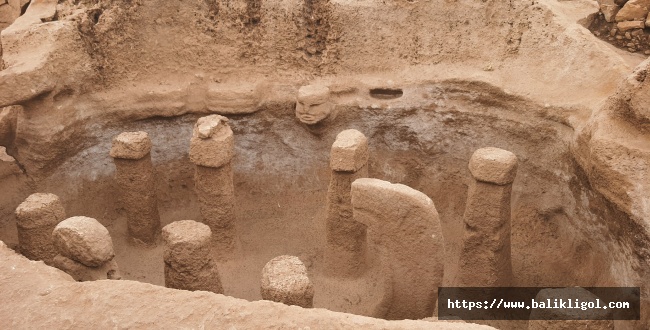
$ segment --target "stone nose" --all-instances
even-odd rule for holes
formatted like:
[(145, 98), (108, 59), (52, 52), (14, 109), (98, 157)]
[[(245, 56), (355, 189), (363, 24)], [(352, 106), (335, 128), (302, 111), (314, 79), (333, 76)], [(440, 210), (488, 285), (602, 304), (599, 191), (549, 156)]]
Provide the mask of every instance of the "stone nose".
[(311, 106), (310, 104), (303, 103), (299, 103), (298, 108), (297, 106), (298, 112), (298, 113), (303, 114), (308, 114), (310, 110)]

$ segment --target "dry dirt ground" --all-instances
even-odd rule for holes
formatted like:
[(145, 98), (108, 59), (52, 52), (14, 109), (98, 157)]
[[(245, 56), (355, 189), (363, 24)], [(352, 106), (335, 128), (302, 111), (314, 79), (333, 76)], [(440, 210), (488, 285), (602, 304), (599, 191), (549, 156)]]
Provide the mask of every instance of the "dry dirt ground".
[[(647, 329), (650, 259), (650, 90), (645, 79), (649, 64), (642, 54), (619, 50), (588, 31), (588, 17), (599, 9), (593, 0), (423, 0), (191, 1), (101, 0), (20, 2), (0, 0), (1, 55), (0, 97), (0, 142), (8, 155), (0, 155), (0, 240), (15, 250), (18, 244), (14, 210), (30, 193), (52, 192), (62, 199), (67, 215), (96, 217), (110, 231), (124, 282), (73, 283), (64, 275), (1, 249), (0, 292), (10, 298), (0, 309), (0, 328), (85, 326), (90, 325), (148, 328), (156, 321), (191, 327), (266, 327), (415, 328), (454, 329), (457, 324), (375, 320), (325, 311), (319, 308), (370, 315), (383, 279), (372, 266), (369, 281), (328, 281), (322, 272), (330, 147), (339, 131), (353, 127), (367, 136), (370, 149), (369, 176), (412, 187), (431, 197), (440, 216), (445, 243), (444, 285), (454, 284), (463, 229), (462, 219), (470, 174), (466, 166), (474, 150), (490, 145), (516, 153), (520, 165), (512, 194), (512, 260), (515, 286), (641, 286), (642, 320), (615, 322), (616, 329)], [(162, 244), (149, 248), (128, 243), (125, 213), (120, 206), (110, 151), (112, 137), (124, 131), (147, 131), (154, 145), (151, 154), (156, 174), (156, 190), (162, 226), (179, 219), (201, 220), (188, 153), (192, 127), (198, 118), (210, 112), (227, 116), (235, 135), (234, 179), (236, 200), (237, 250), (218, 265), (226, 296), (163, 289)], [(305, 263), (316, 288), (314, 312), (260, 301), (260, 273), (266, 262), (282, 253), (297, 256)], [(300, 85), (316, 82), (329, 85), (339, 115), (322, 127), (307, 127), (294, 117), (295, 96)], [(369, 91), (375, 88), (400, 89), (403, 96), (394, 99), (376, 98)], [(526, 329), (526, 322), (481, 322), (502, 329)], [(149, 312), (135, 314), (124, 308), (133, 304)], [(144, 306), (146, 301), (160, 305), (159, 310)], [(109, 317), (100, 312), (115, 309)]]

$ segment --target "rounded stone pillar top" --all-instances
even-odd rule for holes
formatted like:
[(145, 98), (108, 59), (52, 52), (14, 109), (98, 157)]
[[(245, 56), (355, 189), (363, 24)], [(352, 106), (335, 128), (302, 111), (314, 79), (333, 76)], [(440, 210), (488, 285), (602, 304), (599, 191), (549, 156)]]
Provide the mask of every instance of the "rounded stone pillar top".
[(28, 229), (33, 228), (37, 228), (47, 226), (54, 226), (65, 218), (65, 210), (57, 195), (49, 193), (36, 193), (31, 195), (16, 208), (16, 222), (19, 227)]
[(208, 167), (218, 168), (230, 162), (234, 155), (234, 139), (232, 130), (228, 124), (228, 118), (218, 115), (209, 115), (211, 116), (202, 117), (198, 119), (194, 127), (190, 144), (190, 152), (189, 150), (190, 161), (197, 165)]
[(137, 160), (142, 158), (148, 154), (151, 150), (152, 144), (146, 132), (139, 131), (137, 132), (124, 132), (118, 135), (113, 139), (110, 151), (110, 156), (114, 158)]
[(299, 88), (297, 98), (298, 102), (313, 105), (321, 104), (327, 102), (330, 96), (330, 90), (327, 86), (318, 84), (314, 84), (310, 85), (306, 85)]
[(100, 223), (95, 219), (82, 216), (76, 216), (67, 219), (59, 223), (55, 228), (52, 235), (53, 235), (54, 244), (61, 255), (90, 267), (98, 267), (111, 260), (114, 256), (113, 244), (108, 230)]
[(192, 220), (181, 220), (170, 223), (162, 229), (163, 239), (166, 245), (173, 246), (179, 244), (190, 244), (198, 246), (209, 245), (211, 238), (211, 231), (208, 225)]
[(304, 307), (311, 307), (314, 294), (314, 288), (312, 283), (308, 277), (306, 268), (299, 258), (294, 256), (283, 255), (274, 258), (265, 265), (262, 272), (261, 287), (262, 299), (284, 303), (290, 305), (296, 305)]
[(354, 129), (349, 129), (341, 132), (337, 135), (336, 139), (331, 148), (330, 159), (330, 168), (335, 171), (356, 172), (364, 166), (366, 165), (369, 157), (368, 142), (364, 134)]
[(476, 150), (469, 161), (469, 169), (474, 178), (479, 181), (503, 185), (509, 184), (513, 182), (516, 175), (518, 163), (517, 157), (510, 151), (492, 147), (487, 147)]
[(176, 221), (165, 226), (162, 230), (162, 235), (164, 244), (163, 257), (165, 261), (173, 266), (178, 267), (201, 265), (205, 264), (210, 258), (211, 240), (211, 230), (207, 225), (193, 220)]

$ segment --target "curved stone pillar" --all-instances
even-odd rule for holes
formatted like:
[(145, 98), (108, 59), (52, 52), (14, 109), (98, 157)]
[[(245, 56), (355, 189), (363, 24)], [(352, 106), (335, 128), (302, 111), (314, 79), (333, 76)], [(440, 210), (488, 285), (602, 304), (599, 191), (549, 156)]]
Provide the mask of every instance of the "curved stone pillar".
[(157, 203), (153, 165), (152, 166), (150, 152), (152, 145), (147, 132), (125, 132), (120, 134), (113, 139), (110, 155), (114, 158), (116, 169), (116, 179), (121, 191), (120, 203), (126, 212), (128, 232), (131, 239), (149, 245), (154, 244), (160, 229), (160, 220)]
[(377, 245), (381, 257), (386, 266), (386, 271), (391, 272), (393, 280), (393, 295), (386, 314), (386, 319), (418, 319), (432, 316), (436, 304), (438, 287), (442, 284), (443, 274), (444, 242), (438, 213), (431, 199), (424, 194), (407, 186), (374, 179), (358, 179), (353, 182), (351, 193), (354, 218), (368, 227), (369, 241)]
[(512, 183), (515, 177), (517, 169), (517, 159), (514, 154), (505, 150), (491, 147), (479, 149), (472, 155), (469, 164), (469, 170), (474, 178), (469, 187), (464, 216), (464, 232), (459, 263), (459, 268), (455, 285), (471, 287), (493, 287), (508, 286), (512, 284), (511, 247), (511, 227), (510, 210)]

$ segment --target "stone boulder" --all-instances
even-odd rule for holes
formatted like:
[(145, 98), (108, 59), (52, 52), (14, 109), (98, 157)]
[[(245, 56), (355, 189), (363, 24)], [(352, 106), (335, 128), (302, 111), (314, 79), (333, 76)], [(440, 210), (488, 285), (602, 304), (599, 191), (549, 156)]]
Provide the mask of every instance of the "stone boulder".
[(615, 19), (616, 15), (619, 11), (620, 9), (620, 5), (616, 4), (615, 0), (598, 0), (599, 5), (600, 9), (604, 16), (606, 21), (609, 22), (613, 22)]
[(111, 260), (114, 256), (113, 244), (108, 230), (95, 219), (81, 216), (69, 218), (59, 223), (54, 229), (53, 234), (54, 243), (60, 254), (65, 257), (69, 258), (89, 267), (98, 267)]
[(615, 18), (617, 22), (628, 21), (645, 21), (650, 10), (650, 0), (629, 0), (618, 12)]

